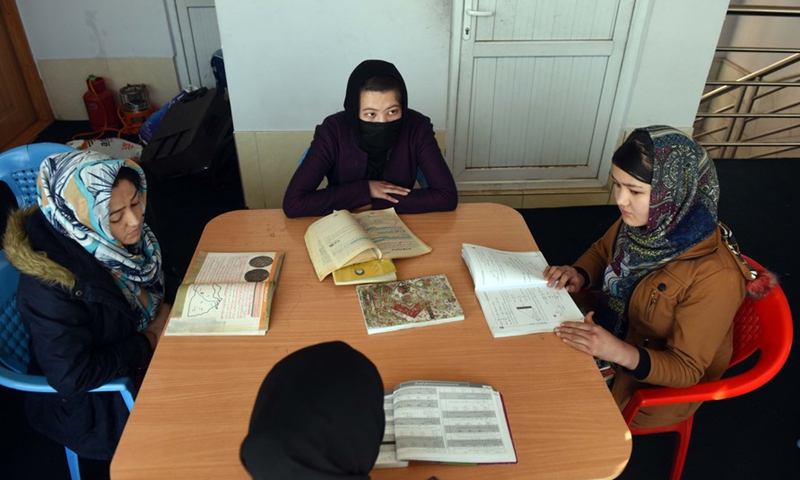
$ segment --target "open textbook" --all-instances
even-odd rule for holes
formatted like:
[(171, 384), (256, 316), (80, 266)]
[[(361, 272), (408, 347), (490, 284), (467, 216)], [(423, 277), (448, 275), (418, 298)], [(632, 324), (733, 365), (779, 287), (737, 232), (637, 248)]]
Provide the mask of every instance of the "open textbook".
[(264, 334), (268, 328), (271, 305), (283, 257), (282, 252), (252, 252), (220, 253), (200, 252), (178, 291), (166, 330), (164, 335), (251, 335)]
[(550, 332), (563, 321), (583, 321), (583, 315), (567, 291), (548, 287), (543, 275), (547, 263), (543, 255), (538, 251), (520, 252), (502, 251), (470, 244), (462, 244), (462, 255), (474, 282), (476, 295), (494, 337), (501, 337)]
[(387, 426), (375, 468), (407, 466), (408, 461), (420, 461), (473, 464), (500, 463), (517, 463), (516, 455), (503, 404), (501, 395), (489, 385), (464, 382), (430, 381), (410, 381), (399, 384), (385, 396), (384, 405)]
[(414, 257), (429, 253), (432, 249), (409, 230), (392, 208), (383, 210), (370, 210), (355, 214), (345, 210), (336, 211), (316, 221), (310, 225), (305, 234), (305, 241), (313, 267), (320, 282), (332, 272), (345, 266), (382, 258), (390, 259)]

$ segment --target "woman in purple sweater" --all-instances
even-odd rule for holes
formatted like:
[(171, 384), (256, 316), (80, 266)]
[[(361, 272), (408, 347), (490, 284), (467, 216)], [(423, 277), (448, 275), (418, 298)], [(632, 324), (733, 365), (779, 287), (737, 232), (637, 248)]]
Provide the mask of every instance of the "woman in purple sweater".
[[(366, 60), (350, 74), (344, 104), (344, 110), (328, 117), (316, 129), (314, 138), (305, 157), (290, 182), (283, 200), (283, 210), (288, 217), (327, 215), (335, 210), (351, 210), (363, 208), (381, 209), (394, 207), (398, 213), (417, 213), (454, 210), (458, 200), (455, 183), (436, 141), (430, 119), (418, 112), (407, 108), (407, 91), (402, 77), (393, 64), (380, 60)], [(424, 175), (428, 188), (414, 189), (418, 171)], [(324, 189), (317, 189), (326, 176), (328, 183)]]

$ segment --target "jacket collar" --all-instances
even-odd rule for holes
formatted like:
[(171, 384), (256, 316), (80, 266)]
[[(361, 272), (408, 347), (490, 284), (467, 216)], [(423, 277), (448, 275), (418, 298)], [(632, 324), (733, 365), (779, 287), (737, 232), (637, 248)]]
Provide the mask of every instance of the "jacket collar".
[(29, 237), (27, 225), (34, 215), (38, 213), (38, 207), (28, 207), (30, 208), (15, 211), (10, 215), (7, 228), (4, 237), (4, 245), (7, 259), (20, 272), (35, 278), (45, 284), (64, 287), (71, 290), (75, 285), (75, 275), (72, 271), (50, 258), (45, 251), (35, 250)]

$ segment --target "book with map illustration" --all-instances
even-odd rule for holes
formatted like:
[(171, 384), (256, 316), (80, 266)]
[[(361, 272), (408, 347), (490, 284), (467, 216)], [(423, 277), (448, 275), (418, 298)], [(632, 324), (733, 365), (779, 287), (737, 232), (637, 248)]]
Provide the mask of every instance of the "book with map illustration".
[(391, 282), (357, 286), (356, 290), (367, 329), (368, 334), (372, 334), (417, 327), (464, 320), (463, 311), (445, 275), (439, 275), (423, 277)]
[(383, 398), (386, 422), (383, 439), (375, 468), (402, 467), (407, 466), (409, 461), (417, 461), (470, 464), (516, 463), (517, 459), (501, 395), (489, 385), (477, 383), (442, 381), (407, 381), (399, 384)]
[(339, 210), (317, 220), (308, 227), (304, 238), (311, 262), (317, 276), (320, 281), (336, 270), (346, 266), (373, 260), (407, 258), (428, 254), (432, 249), (414, 234), (402, 221), (393, 208), (380, 210), (370, 210), (354, 214), (346, 210)]
[(165, 335), (262, 335), (268, 330), (270, 309), (283, 259), (283, 252), (240, 252), (232, 253), (200, 252), (187, 274), (183, 284), (179, 288), (166, 330)]
[(471, 244), (462, 244), (462, 255), (474, 282), (476, 294), (487, 322), (494, 337), (504, 337), (549, 332), (564, 321), (583, 321), (584, 316), (566, 290), (549, 287), (544, 279), (544, 273), (547, 263), (541, 252), (535, 251), (520, 252), (502, 251)]

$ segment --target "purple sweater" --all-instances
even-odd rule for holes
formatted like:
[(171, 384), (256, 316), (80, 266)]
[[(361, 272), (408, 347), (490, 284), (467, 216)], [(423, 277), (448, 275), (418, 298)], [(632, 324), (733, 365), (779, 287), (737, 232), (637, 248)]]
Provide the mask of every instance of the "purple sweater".
[[(368, 154), (358, 147), (358, 137), (348, 123), (343, 111), (327, 117), (316, 129), (314, 137), (304, 160), (298, 167), (289, 184), (283, 200), (283, 209), (287, 217), (320, 216), (329, 214), (336, 210), (350, 210), (369, 205), (374, 209), (395, 208), (398, 213), (421, 213), (435, 211), (449, 211), (456, 208), (458, 200), (455, 182), (436, 142), (430, 118), (408, 108), (404, 113), (404, 123), (403, 128), (394, 146), (390, 148), (383, 174), (383, 180), (413, 190), (405, 197), (397, 196), (399, 203), (394, 204), (385, 200), (371, 198), (367, 177)], [(418, 167), (424, 174), (428, 187), (423, 189), (414, 189)], [(325, 189), (316, 190), (325, 176), (329, 181)]]

